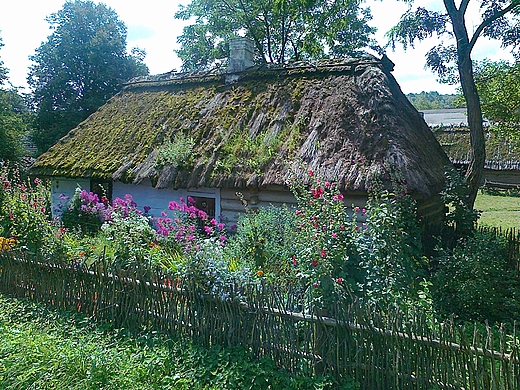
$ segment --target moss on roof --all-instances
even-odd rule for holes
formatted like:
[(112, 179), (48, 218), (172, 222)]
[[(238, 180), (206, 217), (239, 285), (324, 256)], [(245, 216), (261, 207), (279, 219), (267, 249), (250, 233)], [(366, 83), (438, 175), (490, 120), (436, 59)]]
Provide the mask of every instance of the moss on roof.
[[(382, 171), (386, 160), (401, 168), (411, 190), (427, 195), (440, 191), (444, 183), (444, 170), (449, 161), (422, 118), (407, 100), (394, 79), (375, 58), (338, 61), (312, 65), (301, 65), (280, 69), (253, 69), (238, 75), (215, 74), (205, 75), (184, 75), (170, 74), (135, 80), (39, 158), (32, 168), (34, 174), (56, 176), (106, 178), (138, 183), (149, 178), (156, 187), (241, 187), (252, 185), (284, 184), (293, 161), (299, 161), (333, 181), (339, 180), (343, 190), (367, 190), (369, 172)], [(183, 154), (192, 156), (180, 164), (175, 153), (182, 155), (180, 138), (191, 140), (192, 149)]]

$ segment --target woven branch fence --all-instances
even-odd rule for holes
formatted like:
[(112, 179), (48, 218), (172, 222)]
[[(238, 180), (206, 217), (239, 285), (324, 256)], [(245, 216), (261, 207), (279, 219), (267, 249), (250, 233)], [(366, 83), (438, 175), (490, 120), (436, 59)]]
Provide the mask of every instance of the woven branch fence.
[(357, 380), (363, 389), (491, 389), (520, 390), (520, 360), (516, 329), (464, 328), (449, 324), (429, 324), (426, 317), (418, 314), (410, 315), (393, 310), (382, 311), (339, 303), (321, 316), (305, 314), (299, 292), (264, 286), (233, 286), (226, 292), (227, 300), (205, 294), (198, 286), (168, 279), (168, 275), (160, 273), (146, 279), (117, 272), (108, 274), (100, 267), (87, 270), (66, 266), (43, 263), (7, 252), (0, 252), (0, 291), (18, 297), (27, 297), (43, 303), (88, 314), (97, 320), (106, 321), (131, 330), (154, 329), (207, 346), (218, 345), (229, 346), (242, 345), (258, 356), (270, 356), (280, 368), (309, 375), (330, 373), (340, 379), (348, 375)]

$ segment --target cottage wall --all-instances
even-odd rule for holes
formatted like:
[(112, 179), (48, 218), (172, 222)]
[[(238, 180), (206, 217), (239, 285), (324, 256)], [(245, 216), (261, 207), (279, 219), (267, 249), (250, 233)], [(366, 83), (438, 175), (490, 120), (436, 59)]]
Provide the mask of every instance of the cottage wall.
[(70, 198), (74, 195), (76, 188), (90, 189), (90, 179), (85, 179), (79, 178), (75, 179), (60, 177), (53, 177), (51, 181), (51, 210), (53, 218), (61, 216), (64, 206), (67, 202), (66, 198)]
[[(239, 218), (246, 210), (240, 198), (236, 193), (240, 193), (244, 200), (246, 200), (249, 208), (260, 208), (272, 206), (280, 207), (284, 204), (288, 206), (296, 209), (297, 203), (296, 199), (289, 189), (279, 186), (268, 186), (268, 187), (256, 189), (221, 189), (221, 204), (223, 220), (229, 225), (236, 224)], [(367, 199), (366, 195), (361, 194), (351, 195), (345, 195), (344, 204), (350, 211), (353, 206), (362, 208), (366, 203)], [(361, 224), (365, 221), (366, 217), (359, 212), (358, 220)]]

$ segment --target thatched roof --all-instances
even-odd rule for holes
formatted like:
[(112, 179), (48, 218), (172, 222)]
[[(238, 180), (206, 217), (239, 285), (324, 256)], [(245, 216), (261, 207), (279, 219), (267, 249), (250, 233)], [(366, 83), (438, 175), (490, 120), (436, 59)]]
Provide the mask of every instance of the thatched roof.
[[(513, 141), (489, 131), (486, 134), (486, 157), (485, 168), (493, 170), (520, 170), (520, 144), (519, 140)], [(470, 159), (470, 142), (469, 129), (466, 127), (439, 127), (433, 128), (433, 132), (454, 165), (469, 165)]]
[(408, 101), (393, 77), (375, 57), (312, 64), (301, 63), (282, 68), (253, 68), (239, 74), (212, 72), (208, 74), (167, 74), (133, 80), (120, 92), (39, 158), (32, 168), (34, 175), (107, 178), (137, 183), (149, 178), (156, 187), (243, 187), (251, 185), (284, 185), (291, 168), (288, 162), (299, 160), (308, 169), (318, 170), (325, 179), (339, 182), (343, 190), (367, 190), (369, 173), (382, 171), (386, 160), (401, 169), (411, 191), (427, 196), (440, 190), (444, 183), (444, 172), (449, 160), (421, 116)]

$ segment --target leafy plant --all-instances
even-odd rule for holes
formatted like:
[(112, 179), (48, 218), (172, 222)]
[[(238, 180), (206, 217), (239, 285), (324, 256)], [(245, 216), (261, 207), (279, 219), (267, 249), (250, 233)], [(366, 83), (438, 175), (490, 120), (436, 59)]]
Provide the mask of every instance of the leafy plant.
[(491, 232), (482, 232), (476, 231), (474, 235), (460, 240), (454, 249), (445, 249), (440, 252), (438, 269), (434, 274), (432, 291), (435, 305), (444, 316), (452, 316), (461, 321), (475, 321), (508, 322), (520, 319), (520, 305), (518, 299), (520, 295), (520, 280), (518, 271), (509, 268), (507, 262), (507, 243), (504, 238)]
[(160, 169), (166, 165), (170, 165), (176, 168), (189, 167), (193, 159), (193, 154), (195, 143), (193, 139), (188, 137), (178, 136), (173, 141), (167, 140), (162, 144), (158, 151), (156, 162), (156, 167)]
[(6, 166), (0, 169), (0, 235), (7, 238), (16, 239), (18, 247), (23, 248), (36, 255), (43, 246), (45, 241), (45, 237), (53, 232), (52, 223), (50, 217), (50, 194), (48, 189), (40, 179), (28, 180), (21, 179), (19, 170), (15, 167), (11, 168)]

